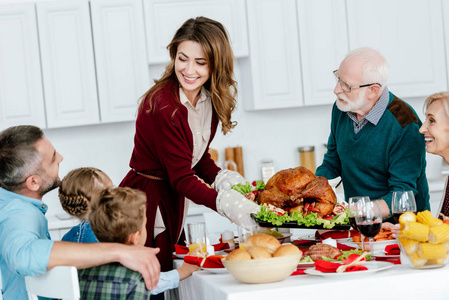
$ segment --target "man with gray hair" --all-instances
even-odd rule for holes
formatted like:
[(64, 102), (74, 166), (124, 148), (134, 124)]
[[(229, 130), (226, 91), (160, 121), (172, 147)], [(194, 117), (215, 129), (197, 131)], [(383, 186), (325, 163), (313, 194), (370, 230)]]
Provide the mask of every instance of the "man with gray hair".
[(422, 124), (413, 108), (390, 92), (386, 86), (389, 71), (389, 67), (384, 57), (374, 49), (364, 47), (356, 49), (348, 53), (341, 63), (338, 69), (333, 72), (337, 81), (334, 91), (337, 98), (332, 110), (331, 131), (328, 141), (327, 150), (322, 165), (316, 170), (316, 175), (331, 179), (341, 176), (343, 183), (346, 201), (352, 196), (368, 196), (372, 199), (378, 199), (384, 220), (390, 216), (392, 195), (393, 191), (412, 190), (415, 196), (418, 211), (430, 209), (428, 185), (425, 172), (426, 162), (424, 137), (419, 133), (419, 129)]
[(3, 282), (2, 293), (5, 300), (28, 300), (23, 276), (37, 276), (56, 266), (75, 266), (80, 269), (86, 268), (113, 262), (119, 262), (128, 268), (141, 273), (148, 289), (155, 288), (159, 278), (160, 266), (156, 256), (159, 250), (140, 246), (131, 246), (115, 243), (100, 243), (86, 244), (51, 241), (48, 231), (48, 224), (45, 214), (48, 208), (42, 201), (43, 195), (58, 186), (60, 180), (58, 176), (59, 164), (63, 159), (40, 129), (34, 126), (15, 126), (0, 132), (0, 268)]

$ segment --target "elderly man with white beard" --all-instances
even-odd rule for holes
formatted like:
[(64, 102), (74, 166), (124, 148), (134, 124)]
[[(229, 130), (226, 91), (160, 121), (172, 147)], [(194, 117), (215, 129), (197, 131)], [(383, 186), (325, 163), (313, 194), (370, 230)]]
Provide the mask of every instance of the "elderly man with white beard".
[(391, 93), (386, 86), (389, 70), (388, 64), (383, 56), (375, 50), (370, 48), (359, 48), (349, 52), (341, 63), (338, 69), (333, 72), (337, 81), (334, 91), (337, 98), (332, 110), (331, 130), (328, 141), (327, 150), (322, 165), (316, 170), (316, 175), (331, 179), (341, 176), (345, 194), (346, 202), (352, 196), (368, 196), (372, 199), (378, 199), (384, 220), (390, 217), (392, 195), (394, 191), (413, 190), (418, 211), (430, 209), (428, 185), (425, 172), (426, 162), (425, 138), (419, 133), (419, 129), (422, 124), (413, 108), (408, 104)]

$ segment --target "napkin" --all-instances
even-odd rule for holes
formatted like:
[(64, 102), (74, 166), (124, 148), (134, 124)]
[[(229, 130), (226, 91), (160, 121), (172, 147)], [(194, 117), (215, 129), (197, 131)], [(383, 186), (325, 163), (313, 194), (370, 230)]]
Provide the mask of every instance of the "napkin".
[[(350, 255), (346, 258), (342, 258), (342, 262), (347, 265), (351, 263), (360, 257), (360, 256), (361, 255), (357, 254), (354, 253)], [(360, 261), (366, 261), (366, 258), (364, 257), (360, 259), (362, 260)]]
[(306, 274), (305, 271), (307, 269), (298, 269), (294, 271), (290, 276), (293, 276)]
[(333, 230), (317, 230), (315, 234), (316, 238), (321, 240), (324, 239), (330, 238), (337, 239), (349, 238), (355, 235), (359, 234), (356, 230), (352, 230), (346, 231), (348, 230), (343, 231)]
[(189, 252), (189, 248), (185, 246), (175, 244), (175, 253), (178, 254), (188, 254)]
[(230, 247), (228, 243), (226, 243), (220, 242), (220, 243), (212, 245), (214, 247), (214, 251), (219, 251), (227, 249), (230, 249)]
[[(336, 272), (336, 270), (343, 264), (338, 263), (321, 260), (317, 260), (314, 264), (317, 271), (320, 271), (326, 273), (331, 273)], [(344, 272), (352, 272), (356, 271), (369, 270), (365, 267), (360, 265), (354, 265), (356, 266), (351, 266), (347, 268)]]
[(317, 260), (314, 262), (315, 268), (318, 272), (319, 271), (326, 273), (331, 273), (336, 272), (337, 268), (341, 266), (341, 265), (342, 264), (333, 262), (322, 260)]
[(217, 255), (213, 255), (205, 258), (198, 257), (194, 256), (185, 256), (184, 258), (184, 262), (202, 267), (207, 268), (224, 268), (224, 266), (221, 260), (224, 256)]
[(388, 245), (385, 247), (385, 251), (387, 255), (399, 255), (400, 253), (400, 249), (398, 244), (390, 244), (392, 245)]
[(377, 261), (385, 261), (390, 262), (394, 264), (401, 264), (401, 262), (400, 258), (394, 257), (386, 257), (376, 256), (375, 259)]

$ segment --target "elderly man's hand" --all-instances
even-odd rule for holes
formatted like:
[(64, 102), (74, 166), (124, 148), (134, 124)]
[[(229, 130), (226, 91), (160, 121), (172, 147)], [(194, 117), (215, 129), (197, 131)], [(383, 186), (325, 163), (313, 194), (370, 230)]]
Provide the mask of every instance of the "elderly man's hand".
[(160, 272), (160, 264), (156, 256), (156, 255), (161, 250), (158, 248), (151, 248), (138, 245), (133, 246), (124, 246), (127, 248), (120, 252), (120, 258), (119, 262), (126, 267), (135, 271), (138, 271), (142, 276), (145, 282), (147, 289), (151, 290), (155, 288), (159, 280)]
[(399, 233), (400, 229), (400, 224), (393, 224), (389, 222), (383, 222), (382, 224), (382, 228), (386, 228), (390, 229), (392, 233), (392, 237), (396, 238), (398, 233)]

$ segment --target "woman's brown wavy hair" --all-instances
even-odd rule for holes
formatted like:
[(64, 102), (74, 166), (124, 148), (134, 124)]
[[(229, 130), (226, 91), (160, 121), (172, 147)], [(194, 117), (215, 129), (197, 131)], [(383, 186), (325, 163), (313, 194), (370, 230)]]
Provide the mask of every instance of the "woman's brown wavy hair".
[[(145, 113), (151, 113), (154, 109), (154, 102), (157, 101), (156, 93), (169, 84), (173, 84), (175, 88), (179, 89), (179, 83), (176, 76), (174, 67), (179, 44), (185, 41), (193, 41), (197, 42), (201, 45), (206, 57), (210, 72), (210, 79), (203, 85), (210, 93), (213, 106), (222, 124), (222, 131), (225, 135), (236, 126), (237, 122), (231, 120), (231, 115), (236, 106), (237, 84), (233, 78), (234, 74), (233, 68), (234, 64), (234, 57), (226, 30), (222, 24), (216, 21), (203, 17), (196, 17), (188, 20), (178, 29), (168, 47), (171, 60), (166, 66), (165, 71), (160, 80), (154, 80), (155, 84), (141, 97), (141, 101), (139, 107), (139, 112), (143, 112), (145, 104), (148, 103), (149, 107)], [(178, 101), (180, 97), (176, 97)]]

